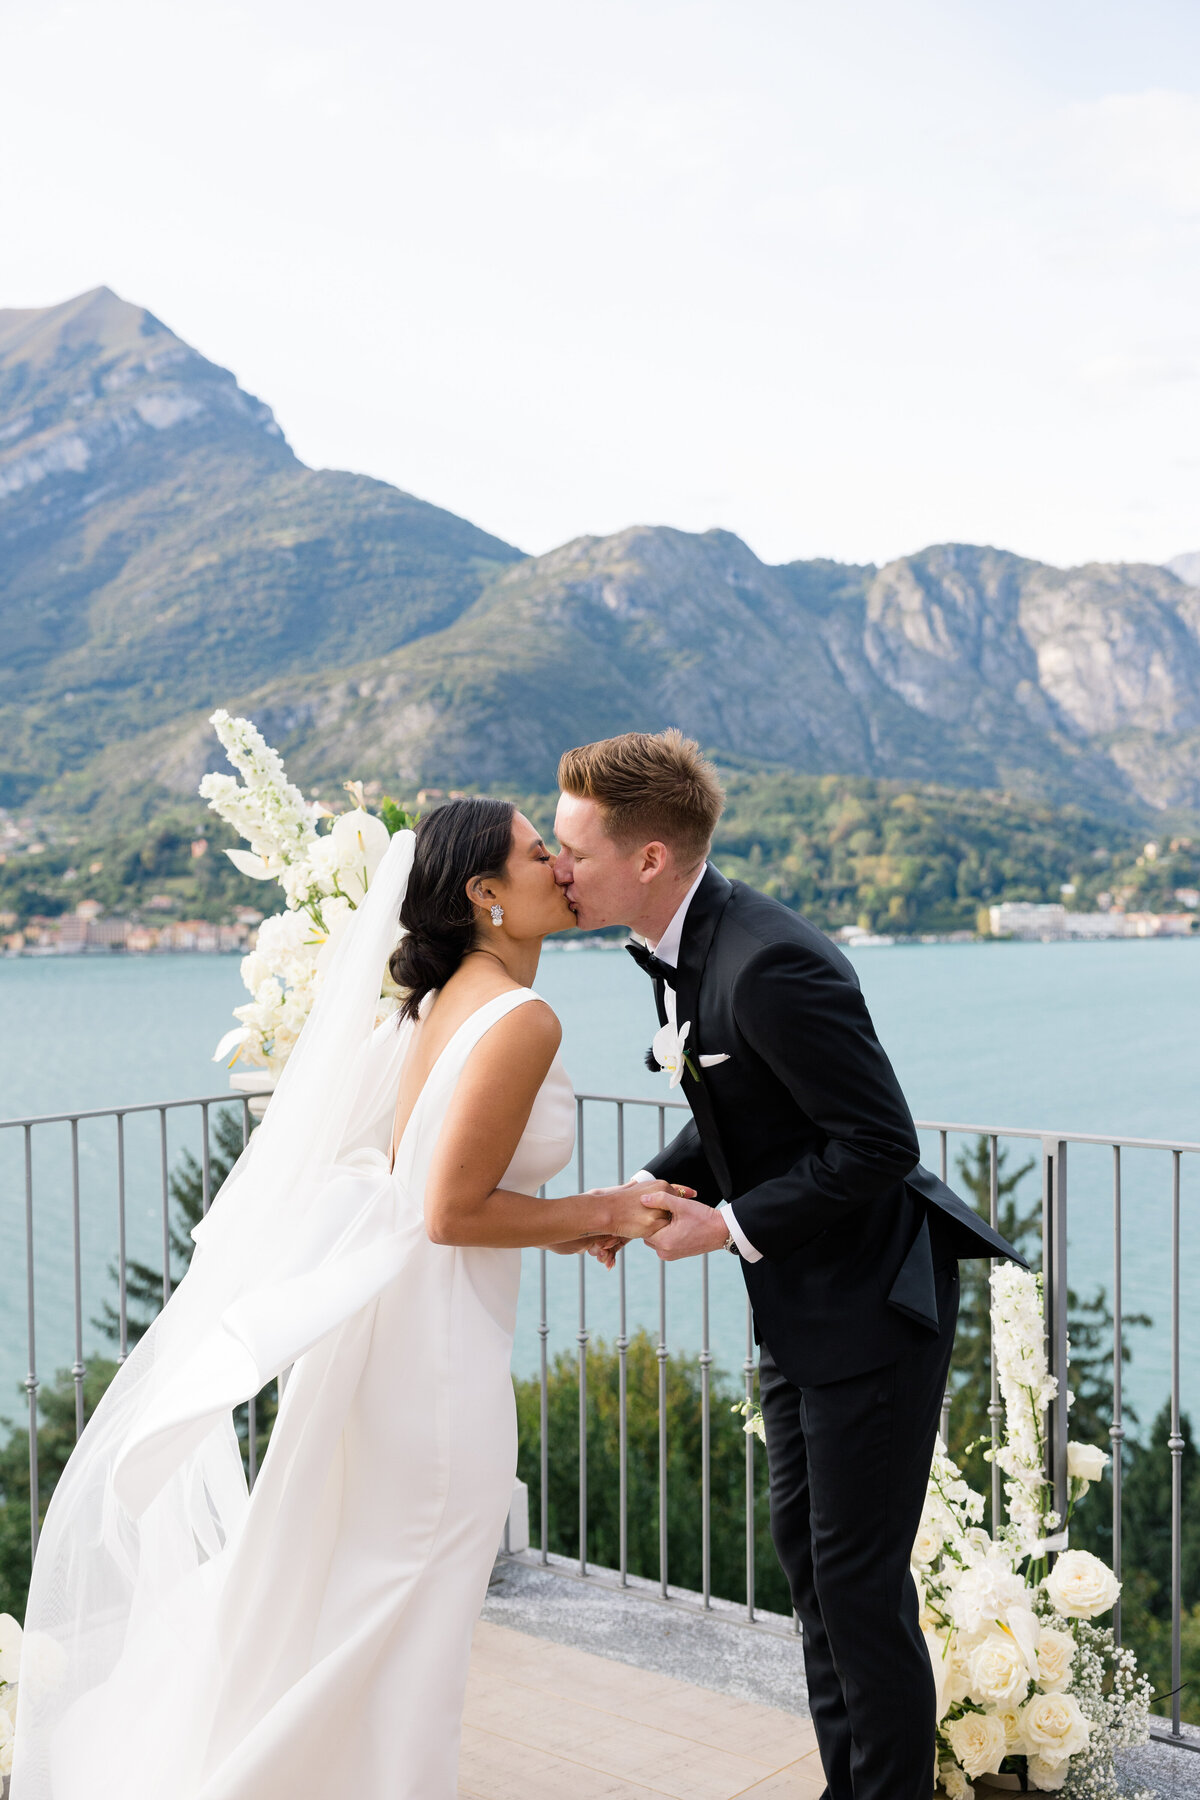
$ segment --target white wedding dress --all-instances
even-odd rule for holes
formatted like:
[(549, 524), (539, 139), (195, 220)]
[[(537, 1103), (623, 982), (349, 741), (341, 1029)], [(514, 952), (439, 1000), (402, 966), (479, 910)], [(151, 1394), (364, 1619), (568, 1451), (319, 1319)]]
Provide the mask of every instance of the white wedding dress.
[[(289, 1253), (258, 1273), (240, 1266), (231, 1299), (215, 1279), (237, 1244), (239, 1266), (252, 1251), (254, 1139), (243, 1181), (245, 1220), (222, 1195), (198, 1234), (193, 1269), (162, 1316), (163, 1344), (136, 1351), (93, 1420), (54, 1497), (34, 1574), (11, 1800), (453, 1800), (469, 1649), (510, 1501), (516, 1462), (516, 1420), (510, 1369), (521, 1251), (433, 1245), (423, 1227), (424, 1182), (451, 1097), (471, 1052), (492, 1025), (534, 994), (518, 989), (485, 1003), (454, 1034), (432, 1068), (389, 1167), (390, 1109), (411, 1031), (390, 1022), (373, 1033), (368, 1061), (373, 1104), (354, 1115), (360, 1142), (339, 1145), (299, 1212)], [(539, 1093), (503, 1185), (532, 1195), (570, 1160), (575, 1128), (572, 1087), (557, 1059)], [(292, 1365), (258, 1484), (247, 1498), (228, 1406)]]

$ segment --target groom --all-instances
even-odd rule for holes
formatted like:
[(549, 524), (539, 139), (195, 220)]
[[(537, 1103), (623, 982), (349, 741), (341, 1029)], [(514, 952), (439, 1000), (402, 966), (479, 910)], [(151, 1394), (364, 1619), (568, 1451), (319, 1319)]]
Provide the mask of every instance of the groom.
[(876, 1035), (851, 964), (821, 932), (781, 904), (721, 875), (706, 860), (723, 802), (714, 770), (678, 731), (631, 733), (567, 752), (560, 763), (556, 875), (585, 931), (626, 924), (634, 935), (627, 948), (652, 981), (660, 1025), (672, 1027), (692, 1119), (648, 1166), (649, 1173), (695, 1190), (650, 1242), (665, 1261), (723, 1249), (738, 1257), (753, 1307), (769, 1468), (772, 1537), (802, 1626), (809, 1701), (827, 1785), (824, 1800), (928, 1800), (934, 1789), (935, 1697), (909, 1562), (926, 1488), (958, 1316), (957, 1258), (1016, 1255), (970, 1208), (918, 1162), (918, 1143), (907, 1104)]

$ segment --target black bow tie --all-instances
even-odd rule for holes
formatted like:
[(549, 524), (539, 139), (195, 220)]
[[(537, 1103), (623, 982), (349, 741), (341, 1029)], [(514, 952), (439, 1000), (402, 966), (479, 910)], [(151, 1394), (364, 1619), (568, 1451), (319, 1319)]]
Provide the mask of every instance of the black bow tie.
[(677, 982), (677, 972), (675, 968), (660, 959), (643, 944), (632, 941), (626, 943), (625, 948), (637, 964), (641, 968), (655, 980), (661, 980), (674, 988)]

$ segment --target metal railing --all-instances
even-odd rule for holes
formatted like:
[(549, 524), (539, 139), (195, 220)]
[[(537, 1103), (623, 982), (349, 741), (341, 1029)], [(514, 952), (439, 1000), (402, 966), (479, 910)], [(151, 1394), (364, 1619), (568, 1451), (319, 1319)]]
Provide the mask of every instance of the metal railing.
[[(1048, 1466), (1060, 1512), (1067, 1511), (1068, 1146), (1108, 1151), (1112, 1258), (1112, 1561), (1118, 1579), (1122, 1574), (1123, 1459), (1127, 1438), (1123, 1380), (1127, 1172), (1132, 1152), (1165, 1163), (1169, 1254), (1169, 1372), (1171, 1720), (1156, 1723), (1156, 1736), (1192, 1749), (1197, 1745), (1181, 1733), (1182, 1631), (1182, 1500), (1183, 1494), (1181, 1256), (1185, 1157), (1200, 1155), (1200, 1144), (942, 1122), (918, 1122), (918, 1130), (935, 1138), (939, 1173), (948, 1180), (951, 1140), (987, 1141), (991, 1223), (1000, 1225), (1001, 1145), (1011, 1140), (1037, 1145), (1041, 1184), (1041, 1228), (1050, 1368), (1060, 1384), (1050, 1423)], [(86, 1368), (80, 1131), (108, 1120), (113, 1133), (105, 1185), (111, 1186), (118, 1360), (128, 1354), (128, 1122), (135, 1117), (157, 1118), (153, 1152), (139, 1159), (139, 1185), (153, 1188), (164, 1304), (171, 1293), (171, 1174), (168, 1126), (188, 1116), (199, 1128), (198, 1162), (203, 1212), (211, 1202), (211, 1108), (239, 1108), (243, 1144), (253, 1126), (248, 1095), (219, 1095), (0, 1121), (0, 1151), (17, 1134), (17, 1157), (0, 1166), (0, 1228), (12, 1229), (11, 1186), (3, 1171), (14, 1167), (22, 1185), (31, 1541), (36, 1551), (40, 1504), (37, 1249), (41, 1143), (54, 1130), (67, 1132), (66, 1158), (49, 1156), (60, 1220), (69, 1193), (70, 1317), (76, 1436), (83, 1429)], [(628, 1358), (631, 1341), (626, 1252), (619, 1253), (616, 1266), (617, 1462), (617, 1569), (609, 1575), (589, 1560), (588, 1426), (589, 1258), (578, 1258), (575, 1339), (578, 1385), (578, 1576), (629, 1584), (629, 1501)], [(629, 1171), (627, 1117), (651, 1115), (633, 1169), (666, 1140), (668, 1113), (687, 1112), (683, 1102), (611, 1095), (579, 1095), (574, 1176), (581, 1191), (589, 1185), (589, 1161), (604, 1156), (604, 1179), (623, 1181)], [(710, 1257), (704, 1256), (699, 1273), (700, 1485), (700, 1588), (691, 1604), (712, 1610), (712, 1371)], [(658, 1596), (673, 1604), (690, 1604), (669, 1582), (668, 1265), (658, 1262), (656, 1299)], [(538, 1252), (539, 1546), (530, 1555), (550, 1563), (550, 1284), (547, 1252)], [(761, 1623), (755, 1597), (756, 1439), (745, 1435), (745, 1622)], [(754, 1397), (755, 1355), (750, 1303), (738, 1297), (745, 1321), (741, 1383), (746, 1399)], [(993, 1444), (998, 1441), (1002, 1415), (993, 1360), (988, 1415)], [(248, 1479), (256, 1475), (257, 1426), (253, 1401), (247, 1419)], [(994, 1461), (991, 1470), (991, 1519), (1002, 1518), (1001, 1473)], [(730, 1258), (719, 1257), (725, 1284), (738, 1274)], [(604, 1108), (607, 1127), (595, 1132), (595, 1108)], [(1093, 1180), (1085, 1197), (1090, 1211), (1098, 1204)], [(1122, 1621), (1120, 1602), (1113, 1621), (1119, 1641)], [(146, 1206), (138, 1214), (145, 1233)]]

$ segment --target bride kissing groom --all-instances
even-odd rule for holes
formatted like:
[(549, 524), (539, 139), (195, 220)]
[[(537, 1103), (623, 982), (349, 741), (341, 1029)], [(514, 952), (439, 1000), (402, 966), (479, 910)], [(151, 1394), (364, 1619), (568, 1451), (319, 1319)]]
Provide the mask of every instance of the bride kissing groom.
[[(695, 1195), (646, 1197), (671, 1220), (646, 1241), (664, 1261), (724, 1250), (738, 1258), (753, 1311), (770, 1482), (771, 1533), (800, 1620), (809, 1700), (827, 1786), (823, 1800), (928, 1800), (934, 1789), (935, 1698), (909, 1562), (925, 1494), (957, 1322), (959, 1257), (1016, 1257), (1012, 1248), (920, 1162), (910, 1110), (876, 1034), (851, 963), (822, 933), (782, 904), (722, 875), (706, 860), (723, 801), (714, 772), (691, 742), (670, 731), (656, 735), (633, 733), (570, 751), (560, 761), (556, 872), (581, 928), (629, 927), (629, 952), (650, 978), (668, 1063), (679, 1063), (692, 1120), (632, 1181), (660, 1178)], [(621, 1239), (610, 1235), (591, 1248), (610, 1267)]]
[[(523, 1246), (613, 1260), (618, 1246), (640, 1236), (665, 1260), (725, 1249), (739, 1258), (759, 1337), (773, 1536), (802, 1623), (808, 1694), (831, 1800), (930, 1800), (935, 1696), (908, 1569), (955, 1331), (958, 1257), (1013, 1253), (919, 1163), (912, 1120), (847, 961), (812, 925), (708, 864), (721, 790), (695, 745), (669, 732), (627, 735), (570, 752), (562, 761), (557, 856), (509, 801), (456, 798), (394, 836), (335, 952), (263, 1118), (199, 1226), (188, 1272), (106, 1390), (52, 1496), (33, 1561), (9, 1800), (453, 1800), (471, 1640), (510, 1500), (518, 1446), (510, 1364)], [(629, 926), (693, 1120), (632, 1184), (549, 1199), (543, 1189), (571, 1160), (575, 1109), (555, 1016), (532, 988), (544, 938), (575, 927)], [(237, 1408), (277, 1381), (280, 1407), (252, 1492), (233, 1423)], [(399, 1014), (375, 1024), (386, 969), (403, 997)]]

